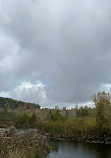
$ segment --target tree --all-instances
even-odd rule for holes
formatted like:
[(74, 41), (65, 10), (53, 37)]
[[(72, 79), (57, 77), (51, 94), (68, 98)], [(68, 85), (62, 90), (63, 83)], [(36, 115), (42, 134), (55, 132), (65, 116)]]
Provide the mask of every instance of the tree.
[(89, 115), (88, 108), (87, 106), (83, 107), (82, 106), (78, 109), (77, 107), (76, 110), (76, 116), (79, 117), (87, 117)]
[(18, 121), (17, 119), (16, 126), (19, 127), (30, 127), (33, 126), (31, 127), (35, 126), (36, 120), (36, 116), (34, 112), (32, 113), (23, 112), (22, 114), (18, 116)]
[(57, 109), (56, 113), (55, 113), (51, 115), (51, 120), (54, 121), (64, 121), (65, 117), (64, 119), (64, 115), (63, 117), (62, 115)]
[(36, 121), (36, 116), (34, 112), (31, 114), (31, 117), (29, 121), (30, 125), (32, 125), (30, 124), (34, 125)]
[(50, 109), (49, 112), (46, 118), (47, 120), (51, 120), (52, 116), (52, 113)]
[(108, 93), (104, 92), (100, 92), (94, 95), (93, 96), (93, 100), (95, 104), (96, 108), (96, 119), (98, 124), (101, 128), (104, 127), (109, 127), (111, 120), (111, 108), (110, 103), (111, 95)]

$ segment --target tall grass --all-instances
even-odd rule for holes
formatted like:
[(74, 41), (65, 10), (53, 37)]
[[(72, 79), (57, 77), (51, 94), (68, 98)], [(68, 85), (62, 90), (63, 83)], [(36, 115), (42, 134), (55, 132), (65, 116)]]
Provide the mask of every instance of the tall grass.
[(76, 118), (74, 119), (68, 119), (64, 121), (48, 121), (38, 124), (37, 126), (39, 130), (45, 133), (46, 132), (53, 136), (68, 137), (73, 138), (71, 137), (85, 136), (95, 134), (97, 130), (97, 123), (95, 119), (86, 119)]
[(0, 140), (0, 158), (42, 158), (46, 157), (46, 156), (48, 153), (50, 149), (48, 145), (45, 143), (47, 142), (45, 138), (36, 132), (33, 131), (27, 132), (21, 135), (10, 137), (1, 137)]

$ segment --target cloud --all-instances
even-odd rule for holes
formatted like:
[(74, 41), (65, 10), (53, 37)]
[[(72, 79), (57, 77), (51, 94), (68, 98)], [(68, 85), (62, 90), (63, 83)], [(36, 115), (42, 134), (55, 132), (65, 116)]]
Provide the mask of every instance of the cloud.
[(39, 104), (44, 105), (49, 102), (45, 91), (45, 85), (40, 81), (38, 81), (34, 84), (33, 84), (30, 82), (23, 82), (12, 90), (11, 91), (3, 92), (3, 90), (0, 94), (0, 96), (4, 97), (8, 97), (13, 98), (19, 100), (21, 100), (26, 102), (30, 102), (41, 103)]
[[(71, 105), (75, 103), (82, 103), (91, 101), (91, 96), (96, 92), (102, 90), (104, 84), (111, 84), (111, 79), (110, 75), (111, 67), (111, 43), (110, 45), (111, 37), (111, 2), (108, 0), (77, 0), (55, 0), (57, 1), (49, 0), (28, 0), (30, 1), (22, 0), (1, 0), (0, 3), (0, 74), (0, 91), (2, 92), (13, 91), (13, 97), (23, 99), (21, 94), (24, 90), (25, 92), (26, 99), (30, 98), (30, 101), (38, 102), (42, 103), (44, 99), (44, 105), (47, 104), (61, 104)], [(35, 91), (37, 91), (38, 96), (41, 95), (41, 89), (37, 89), (36, 82), (38, 79), (45, 87), (46, 100), (41, 97), (36, 98), (36, 94), (34, 95)], [(23, 88), (23, 83), (26, 83), (34, 88)], [(17, 87), (18, 89), (19, 93), (15, 92)], [(20, 86), (22, 86), (22, 91), (20, 90)]]

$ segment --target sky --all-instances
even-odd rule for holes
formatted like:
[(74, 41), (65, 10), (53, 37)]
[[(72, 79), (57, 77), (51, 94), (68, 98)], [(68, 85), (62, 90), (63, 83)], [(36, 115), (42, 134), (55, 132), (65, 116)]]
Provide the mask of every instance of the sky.
[(111, 92), (111, 16), (111, 0), (37, 0), (0, 0), (0, 96), (7, 97), (28, 102), (38, 103), (43, 107), (54, 107), (56, 104), (60, 107), (66, 106), (68, 108), (73, 107), (77, 104), (82, 105), (90, 105), (92, 95), (100, 91), (106, 91)]

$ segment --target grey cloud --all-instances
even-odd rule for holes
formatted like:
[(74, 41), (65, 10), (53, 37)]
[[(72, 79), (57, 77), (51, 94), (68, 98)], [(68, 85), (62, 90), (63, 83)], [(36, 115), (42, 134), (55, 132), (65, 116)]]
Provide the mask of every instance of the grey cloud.
[[(0, 91), (7, 89), (6, 87), (11, 90), (18, 86), (24, 81), (29, 81), (34, 84), (38, 79), (45, 83), (46, 87), (46, 92), (48, 99), (55, 103), (62, 104), (62, 103), (69, 104), (75, 103), (86, 102), (90, 100), (92, 94), (102, 89), (102, 84), (111, 84), (110, 70), (111, 72), (111, 63), (110, 61), (111, 55), (111, 2), (108, 0), (77, 0), (79, 1), (73, 0), (58, 0), (54, 1), (50, 0), (28, 0), (30, 1), (22, 0), (5, 0), (7, 1), (1, 0), (0, 5), (0, 27), (3, 33), (7, 34), (7, 38), (0, 47), (0, 56), (6, 59), (6, 55), (2, 54), (7, 51), (7, 56), (13, 56), (7, 59), (8, 62), (4, 68), (5, 69), (0, 70), (1, 74), (0, 82), (4, 86), (0, 86)], [(7, 41), (10, 37), (16, 47), (11, 48), (10, 52), (8, 50), (9, 42), (7, 46)], [(11, 50), (16, 54), (10, 54)], [(34, 96), (32, 92), (32, 97), (35, 102)], [(6, 47), (4, 51), (3, 46), (4, 44)], [(6, 78), (8, 74), (8, 80)], [(2, 36), (0, 38), (2, 41)]]

